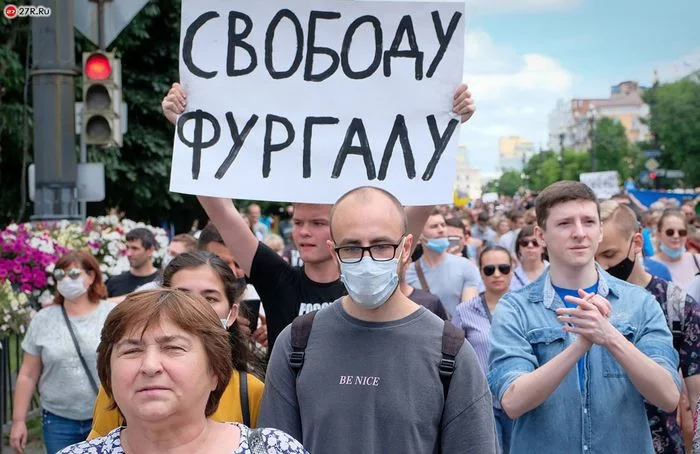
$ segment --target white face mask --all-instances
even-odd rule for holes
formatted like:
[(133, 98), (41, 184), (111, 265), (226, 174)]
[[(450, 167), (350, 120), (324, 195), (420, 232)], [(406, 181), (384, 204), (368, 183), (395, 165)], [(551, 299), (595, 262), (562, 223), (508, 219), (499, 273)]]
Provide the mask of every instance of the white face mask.
[(226, 318), (222, 319), (220, 319), (220, 321), (224, 329), (227, 329), (228, 327), (228, 322), (232, 312), (232, 309), (231, 309), (228, 314)]
[(77, 298), (81, 296), (88, 291), (85, 286), (82, 278), (75, 279), (75, 280), (68, 277), (64, 277), (63, 279), (58, 282), (57, 287), (58, 292), (67, 300), (72, 300)]
[(365, 309), (375, 309), (383, 305), (397, 289), (399, 281), (397, 270), (399, 259), (395, 258), (389, 261), (377, 262), (368, 256), (364, 256), (360, 262), (354, 263), (340, 263), (341, 274), (340, 278), (353, 301)]

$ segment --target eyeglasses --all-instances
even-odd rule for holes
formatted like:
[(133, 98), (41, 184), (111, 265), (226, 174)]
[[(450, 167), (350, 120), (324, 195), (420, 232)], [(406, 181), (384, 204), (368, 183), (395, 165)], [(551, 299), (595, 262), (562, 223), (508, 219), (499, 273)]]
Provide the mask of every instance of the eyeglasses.
[(679, 230), (671, 229), (666, 229), (665, 232), (666, 236), (672, 237), (677, 231), (679, 237), (686, 237), (687, 235), (687, 230), (685, 229), (677, 229)]
[(53, 273), (54, 278), (57, 282), (62, 280), (66, 275), (73, 280), (77, 280), (81, 275), (82, 270), (79, 268), (72, 268), (66, 272), (66, 270), (60, 269), (56, 269)]
[(377, 244), (369, 246), (345, 246), (335, 248), (335, 251), (342, 263), (356, 263), (361, 261), (365, 254), (365, 252), (368, 252), (372, 260), (379, 262), (391, 261), (395, 256), (396, 250), (401, 244), (402, 237), (397, 244)]
[(537, 240), (535, 239), (521, 239), (519, 242), (519, 246), (524, 248), (531, 244), (534, 247), (539, 247), (539, 244)]
[(482, 268), (483, 273), (487, 276), (492, 276), (495, 272), (497, 268), (501, 275), (505, 275), (509, 274), (511, 270), (511, 265), (507, 264), (499, 264), (497, 265), (487, 265)]

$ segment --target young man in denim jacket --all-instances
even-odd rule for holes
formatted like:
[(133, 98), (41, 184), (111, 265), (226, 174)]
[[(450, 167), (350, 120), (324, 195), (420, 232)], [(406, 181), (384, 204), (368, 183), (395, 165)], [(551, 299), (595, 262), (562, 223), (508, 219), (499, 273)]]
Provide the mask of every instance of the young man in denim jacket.
[(551, 266), (538, 280), (518, 291), (506, 295), (499, 304), (493, 319), (488, 379), (491, 390), (509, 416), (515, 420), (510, 453), (606, 453), (627, 454), (654, 453), (644, 407), (644, 399), (666, 411), (673, 411), (679, 400), (678, 356), (672, 346), (672, 337), (658, 303), (644, 290), (612, 277), (594, 263), (594, 256), (602, 235), (598, 203), (595, 194), (582, 183), (561, 180), (542, 191), (536, 201), (538, 225), (536, 235), (547, 245)]

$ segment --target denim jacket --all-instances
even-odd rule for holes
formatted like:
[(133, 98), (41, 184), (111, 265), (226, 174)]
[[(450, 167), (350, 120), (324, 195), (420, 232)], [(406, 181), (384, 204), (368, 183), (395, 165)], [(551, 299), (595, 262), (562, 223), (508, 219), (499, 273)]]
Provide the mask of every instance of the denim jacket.
[[(524, 414), (514, 422), (510, 453), (562, 454), (567, 453), (596, 454), (600, 453), (631, 454), (654, 453), (643, 398), (627, 376), (625, 371), (609, 351), (598, 345), (593, 345), (585, 355), (585, 383), (581, 393), (576, 364), (553, 393), (538, 407)], [(531, 372), (557, 355), (576, 340), (576, 335), (563, 331), (561, 322), (557, 320), (555, 310), (565, 306), (551, 284), (550, 274), (548, 269), (538, 280), (517, 291), (506, 294), (500, 301), (494, 314), (492, 327), (488, 380), (492, 393), (500, 403), (505, 392), (519, 376)], [(646, 290), (614, 278), (598, 267), (598, 293), (612, 304), (611, 323), (643, 353), (666, 369), (673, 377), (679, 389), (681, 384), (678, 372), (678, 356), (672, 345), (672, 338), (660, 306)]]

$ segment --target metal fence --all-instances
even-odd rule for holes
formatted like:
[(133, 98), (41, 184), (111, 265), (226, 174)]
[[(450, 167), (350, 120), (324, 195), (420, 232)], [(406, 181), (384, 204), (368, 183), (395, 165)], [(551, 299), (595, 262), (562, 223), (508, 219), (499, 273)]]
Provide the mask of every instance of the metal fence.
[[(18, 336), (9, 336), (4, 338), (0, 342), (0, 422), (2, 425), (2, 436), (4, 437), (10, 432), (14, 400), (14, 393), (17, 376), (22, 361), (23, 353), (21, 345), (22, 338)], [(31, 418), (38, 413), (39, 407), (38, 399), (35, 394), (31, 400), (29, 412), (26, 417)], [(2, 443), (0, 443), (0, 454), (2, 451)]]

